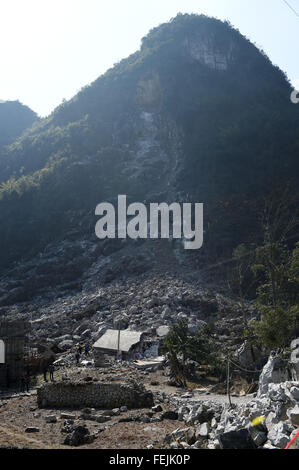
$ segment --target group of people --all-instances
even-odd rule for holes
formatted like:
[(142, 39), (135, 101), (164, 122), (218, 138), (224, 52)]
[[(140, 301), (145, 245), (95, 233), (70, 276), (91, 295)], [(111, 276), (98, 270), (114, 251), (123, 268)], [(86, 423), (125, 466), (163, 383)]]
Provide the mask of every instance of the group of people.
[(52, 382), (54, 381), (54, 374), (55, 368), (53, 364), (49, 364), (51, 365), (44, 365), (43, 368), (43, 373), (44, 381), (47, 382), (48, 382), (47, 374), (49, 373), (49, 377)]
[[(53, 364), (49, 364), (45, 363), (42, 368), (43, 375), (45, 383), (46, 382), (48, 382), (48, 372), (49, 374), (49, 378), (52, 383), (54, 381), (54, 377), (55, 367)], [(81, 344), (78, 347), (77, 351), (75, 356), (77, 365), (79, 365), (80, 359), (84, 350), (85, 357), (88, 357), (90, 352), (91, 348), (89, 344), (86, 344), (84, 348)], [(22, 388), (29, 390), (30, 380), (30, 375), (24, 378), (24, 381), (22, 378), (21, 384)]]
[(25, 391), (29, 392), (30, 386), (30, 376), (26, 375), (24, 375), (21, 377), (20, 384), (20, 390), (21, 392), (25, 392)]
[[(52, 383), (54, 381), (54, 377), (55, 367), (53, 363), (50, 364), (45, 361), (42, 365), (42, 370), (44, 381), (48, 383), (48, 373), (49, 375), (49, 379)], [(25, 391), (29, 392), (31, 383), (29, 366), (26, 370), (20, 379), (19, 386), (21, 392), (25, 392)], [(89, 344), (83, 345), (79, 344), (77, 351), (75, 356), (77, 365), (79, 365), (81, 357), (84, 351), (85, 357), (89, 357), (90, 352), (91, 348)], [(10, 388), (10, 370), (8, 365), (7, 367), (6, 378), (6, 382), (7, 388)]]
[(22, 376), (20, 380), (20, 390), (21, 392), (25, 392), (25, 391), (29, 392), (30, 386), (30, 369), (28, 365), (25, 372)]
[[(79, 345), (76, 354), (75, 353), (76, 364), (79, 365), (80, 361), (83, 351), (83, 347), (80, 343)], [(85, 357), (89, 357), (89, 355), (91, 348), (89, 344), (86, 344), (84, 348), (84, 351)]]

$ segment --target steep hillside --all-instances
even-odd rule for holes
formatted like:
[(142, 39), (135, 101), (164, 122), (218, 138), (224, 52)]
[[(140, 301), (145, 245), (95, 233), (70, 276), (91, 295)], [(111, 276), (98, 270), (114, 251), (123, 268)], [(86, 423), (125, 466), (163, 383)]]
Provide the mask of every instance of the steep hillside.
[[(1, 190), (0, 195), (0, 260), (3, 269), (12, 267), (12, 263), (27, 259), (29, 263), (18, 276), (17, 285), (30, 296), (35, 293), (36, 260), (29, 260), (39, 253), (47, 259), (46, 266), (39, 268), (46, 286), (51, 272), (51, 286), (76, 281), (92, 266), (102, 271), (103, 255), (130, 249), (130, 243), (100, 243), (94, 234), (96, 204), (103, 201), (115, 201), (118, 194), (126, 194), (129, 201), (164, 202), (203, 202), (205, 206), (205, 242), (200, 254), (203, 265), (207, 257), (216, 261), (231, 254), (233, 248), (242, 241), (259, 241), (257, 206), (274, 186), (297, 184), (299, 139), (299, 108), (290, 102), (291, 87), (283, 73), (271, 64), (268, 58), (229, 24), (205, 16), (178, 15), (175, 19), (152, 30), (143, 40), (139, 51), (119, 63), (72, 99), (58, 107), (49, 118), (40, 121), (2, 153), (0, 163)], [(190, 254), (180, 252), (180, 262), (189, 264)], [(180, 248), (176, 245), (165, 261), (167, 267), (173, 255)], [(70, 263), (69, 271), (64, 269), (65, 255)], [(196, 262), (197, 254), (193, 254), (192, 262)]]

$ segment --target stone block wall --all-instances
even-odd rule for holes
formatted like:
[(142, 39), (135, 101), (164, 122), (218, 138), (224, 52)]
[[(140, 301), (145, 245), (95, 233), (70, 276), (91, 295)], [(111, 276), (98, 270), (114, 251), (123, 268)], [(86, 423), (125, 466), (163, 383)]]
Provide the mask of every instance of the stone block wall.
[(136, 385), (115, 383), (87, 382), (88, 383), (80, 382), (76, 383), (72, 382), (59, 382), (42, 385), (37, 391), (37, 399), (39, 408), (66, 409), (79, 409), (87, 407), (102, 409), (111, 409), (126, 406), (131, 409), (136, 408), (145, 408), (153, 406), (153, 397), (152, 392), (144, 390)]

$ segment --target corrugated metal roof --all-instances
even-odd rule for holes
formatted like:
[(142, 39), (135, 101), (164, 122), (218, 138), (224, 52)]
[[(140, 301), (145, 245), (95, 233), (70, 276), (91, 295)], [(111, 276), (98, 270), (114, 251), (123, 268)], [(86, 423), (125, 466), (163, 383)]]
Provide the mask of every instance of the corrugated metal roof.
[[(101, 338), (94, 343), (93, 348), (100, 348), (117, 351), (118, 347), (118, 330), (108, 329)], [(124, 352), (128, 352), (132, 346), (140, 342), (143, 332), (137, 332), (129, 330), (120, 330), (120, 350)]]

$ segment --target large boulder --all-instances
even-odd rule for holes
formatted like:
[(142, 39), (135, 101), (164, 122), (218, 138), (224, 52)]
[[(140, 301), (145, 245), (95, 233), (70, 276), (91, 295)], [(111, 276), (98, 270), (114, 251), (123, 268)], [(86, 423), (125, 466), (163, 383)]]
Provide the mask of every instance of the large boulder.
[(299, 381), (299, 338), (296, 339), (291, 342), (291, 351), (292, 349), (290, 362), (292, 374), (292, 380), (297, 381)]
[(272, 429), (269, 431), (268, 435), (268, 439), (272, 445), (276, 447), (277, 448), (284, 449), (290, 440), (290, 435), (292, 431), (291, 427), (285, 422), (279, 422), (278, 424), (274, 425)]
[(169, 420), (178, 420), (178, 414), (177, 412), (172, 410), (168, 410), (168, 411), (163, 412), (162, 417), (162, 419)]
[(64, 441), (64, 445), (74, 446), (76, 447), (84, 444), (88, 442), (90, 442), (90, 435), (89, 431), (85, 426), (79, 425), (74, 427), (72, 432), (68, 434), (67, 435)]
[(266, 359), (264, 354), (261, 348), (255, 345), (251, 345), (248, 341), (245, 341), (236, 353), (236, 358), (244, 368), (251, 368), (255, 366), (256, 365), (261, 363), (261, 365), (265, 364)]
[(198, 440), (200, 440), (200, 438), (208, 438), (210, 431), (210, 427), (208, 423), (203, 423), (198, 427), (198, 431), (197, 436)]
[(294, 401), (299, 402), (299, 386), (292, 386), (290, 390), (291, 397), (292, 397)]
[(254, 442), (257, 447), (261, 447), (262, 445), (266, 443), (267, 439), (267, 432), (266, 427), (264, 430), (263, 428), (261, 429), (260, 430), (258, 426), (252, 426), (248, 427), (249, 432)]
[(260, 397), (267, 394), (269, 388), (269, 384), (273, 383), (278, 384), (282, 382), (285, 382), (291, 379), (289, 370), (288, 365), (288, 361), (284, 360), (279, 357), (270, 356), (268, 362), (264, 367), (260, 376), (259, 381), (259, 386), (257, 396)]
[(297, 405), (296, 407), (290, 410), (289, 410), (288, 414), (291, 422), (294, 427), (299, 428), (299, 408)]
[(242, 429), (228, 432), (220, 434), (217, 437), (219, 441), (221, 449), (256, 449), (256, 445), (254, 442), (248, 429), (244, 428)]

